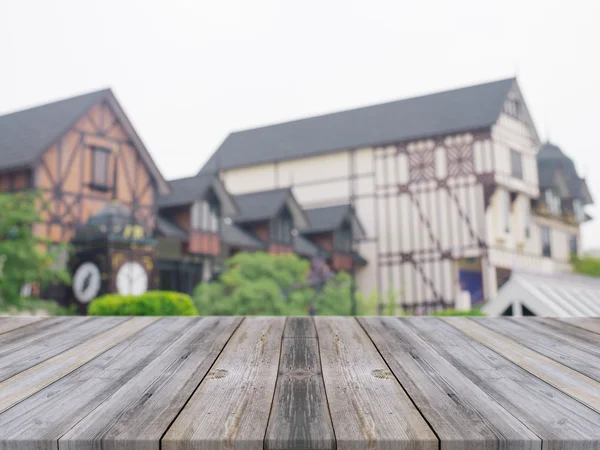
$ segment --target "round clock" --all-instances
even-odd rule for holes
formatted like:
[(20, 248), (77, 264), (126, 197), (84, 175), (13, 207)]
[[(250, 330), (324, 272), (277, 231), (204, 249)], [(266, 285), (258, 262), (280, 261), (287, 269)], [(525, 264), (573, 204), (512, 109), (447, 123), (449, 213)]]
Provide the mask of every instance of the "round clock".
[(123, 295), (140, 295), (147, 291), (148, 283), (148, 275), (143, 266), (139, 262), (131, 261), (123, 264), (118, 271), (116, 277), (116, 286), (119, 293)]
[(85, 262), (78, 267), (73, 277), (73, 282), (72, 284), (75, 297), (80, 303), (88, 303), (92, 300), (97, 297), (101, 287), (101, 272), (97, 265), (91, 262)]

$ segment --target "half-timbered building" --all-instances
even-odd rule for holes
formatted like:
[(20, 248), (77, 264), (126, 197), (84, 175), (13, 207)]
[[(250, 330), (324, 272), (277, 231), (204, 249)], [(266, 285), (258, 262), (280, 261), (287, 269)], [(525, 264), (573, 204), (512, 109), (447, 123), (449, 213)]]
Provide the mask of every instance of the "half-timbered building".
[(513, 266), (541, 269), (547, 272), (569, 270), (568, 259), (543, 252), (540, 234), (544, 232), (539, 220), (532, 220), (531, 210), (540, 195), (537, 153), (541, 143), (516, 79), (508, 79), (449, 91), (238, 132), (230, 134), (199, 173), (217, 173), (231, 194), (239, 195), (254, 191), (290, 188), (305, 210), (350, 204), (365, 229), (365, 237), (357, 244), (360, 254), (369, 262), (356, 271), (359, 287), (365, 292), (395, 293), (400, 307), (417, 313), (452, 306), (461, 291), (468, 290), (474, 303), (493, 297)]
[[(122, 290), (125, 294), (133, 289), (118, 281), (127, 279), (123, 271), (134, 271), (146, 279), (136, 284), (136, 291), (156, 286), (157, 274), (154, 265), (154, 233), (158, 197), (170, 191), (169, 184), (163, 177), (111, 90), (107, 89), (0, 116), (0, 191), (38, 190), (43, 198), (40, 204), (42, 222), (35, 225), (35, 234), (48, 239), (54, 243), (71, 241), (75, 237), (78, 244), (86, 248), (75, 257), (73, 293), (83, 303), (102, 293)], [(78, 266), (84, 266), (82, 276), (77, 276)], [(58, 297), (69, 297), (68, 293), (54, 293)]]

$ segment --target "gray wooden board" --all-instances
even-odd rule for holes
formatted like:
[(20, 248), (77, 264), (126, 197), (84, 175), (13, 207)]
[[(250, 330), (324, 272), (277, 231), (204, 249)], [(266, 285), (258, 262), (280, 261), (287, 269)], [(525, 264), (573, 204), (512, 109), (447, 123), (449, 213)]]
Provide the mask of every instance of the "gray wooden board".
[(27, 346), (21, 345), (17, 342), (0, 346), (0, 382), (16, 374), (56, 355), (72, 347), (93, 336), (109, 329), (128, 319), (123, 317), (107, 317), (96, 320), (91, 319), (83, 321), (79, 321), (71, 326), (49, 334), (29, 342)]
[(394, 377), (368, 336), (355, 320), (341, 317), (317, 317), (315, 321), (318, 335), (323, 375), (338, 449), (438, 449), (438, 440), (424, 419)]
[(24, 348), (37, 341), (43, 339), (56, 333), (61, 333), (70, 327), (83, 322), (91, 320), (86, 317), (53, 317), (45, 320), (32, 323), (24, 327), (19, 327), (6, 333), (0, 334), (0, 348), (5, 349), (10, 348), (14, 351), (20, 348)]
[[(551, 322), (526, 318), (477, 318), (476, 322), (490, 329), (502, 334), (535, 351), (600, 382), (600, 336), (568, 325), (561, 327), (560, 323), (555, 322), (556, 326)], [(575, 328), (571, 331), (566, 327)]]
[(596, 317), (573, 317), (571, 318), (556, 318), (552, 319), (555, 320), (587, 330), (595, 333), (600, 334), (600, 318)]
[(0, 415), (0, 448), (15, 450), (35, 448), (40, 449), (56, 449), (58, 439), (62, 436), (144, 368), (173, 343), (189, 326), (192, 319), (184, 317), (166, 317), (158, 320), (71, 373), (12, 407)]
[[(59, 354), (25, 370), (12, 377), (0, 382), (0, 390), (3, 394), (0, 398), (0, 413), (4, 411), (56, 381), (85, 364), (100, 354), (136, 333), (144, 327), (157, 320), (157, 318), (145, 317), (134, 317), (67, 350)], [(101, 322), (107, 318), (98, 318)]]
[(254, 317), (245, 319), (232, 337), (208, 374), (163, 438), (161, 446), (162, 450), (200, 448), (207, 450), (227, 448), (262, 450), (277, 377), (282, 337), (286, 318), (280, 317)]
[(0, 317), (0, 334), (8, 332), (13, 330), (42, 320), (47, 319), (47, 317), (39, 316), (10, 316), (6, 317), (2, 316), (4, 317)]
[(158, 449), (160, 439), (206, 374), (230, 337), (242, 319), (238, 317), (208, 317), (200, 319), (189, 319), (189, 324), (178, 339), (174, 342), (98, 407), (61, 438), (59, 442), (61, 448), (76, 450), (93, 449), (103, 450), (120, 449), (136, 450)]
[(309, 317), (304, 318), (287, 318), (279, 365), (279, 372), (269, 421), (265, 438), (265, 449), (271, 450), (288, 449), (310, 449), (314, 450), (335, 448), (335, 438), (330, 418), (322, 375), (319, 354), (319, 347), (313, 320)]
[(472, 338), (521, 367), (538, 378), (553, 386), (600, 413), (600, 382), (588, 377), (573, 369), (532, 350), (518, 342), (501, 334), (489, 329), (466, 317), (451, 317), (442, 319)]
[(462, 373), (542, 439), (544, 449), (600, 449), (600, 415), (591, 409), (566, 394), (543, 381), (442, 320), (435, 318), (421, 318), (413, 317), (400, 320), (434, 348), (439, 353)]
[(535, 434), (502, 407), (475, 383), (466, 377), (403, 322), (393, 318), (368, 317), (358, 319), (384, 358), (389, 367), (440, 439), (442, 450), (459, 449), (541, 449), (541, 441)]

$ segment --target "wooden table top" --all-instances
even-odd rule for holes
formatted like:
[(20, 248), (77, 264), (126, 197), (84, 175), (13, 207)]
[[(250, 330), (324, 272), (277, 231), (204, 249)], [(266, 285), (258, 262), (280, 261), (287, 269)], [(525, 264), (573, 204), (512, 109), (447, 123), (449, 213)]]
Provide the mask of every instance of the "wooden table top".
[(262, 317), (53, 317), (0, 317), (0, 449), (8, 449), (290, 449), (555, 449), (600, 449), (600, 318), (545, 319), (541, 318), (403, 318), (381, 317), (355, 318), (330, 317), (306, 318)]

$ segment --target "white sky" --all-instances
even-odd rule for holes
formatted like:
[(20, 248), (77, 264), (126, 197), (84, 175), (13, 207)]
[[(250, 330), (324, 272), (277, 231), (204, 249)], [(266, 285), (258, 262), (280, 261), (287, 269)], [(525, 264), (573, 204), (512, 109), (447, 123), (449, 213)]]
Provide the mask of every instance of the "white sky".
[[(167, 179), (194, 174), (230, 131), (402, 98), (516, 75), (542, 138), (548, 137), (575, 160), (581, 175), (587, 175), (591, 192), (600, 204), (600, 158), (595, 126), (599, 126), (600, 84), (600, 0), (445, 0), (395, 1), (313, 0), (293, 1), (277, 0), (103, 1), (0, 0), (0, 114), (108, 86), (113, 90)], [(584, 225), (584, 246), (600, 248), (600, 226), (597, 221)]]

